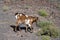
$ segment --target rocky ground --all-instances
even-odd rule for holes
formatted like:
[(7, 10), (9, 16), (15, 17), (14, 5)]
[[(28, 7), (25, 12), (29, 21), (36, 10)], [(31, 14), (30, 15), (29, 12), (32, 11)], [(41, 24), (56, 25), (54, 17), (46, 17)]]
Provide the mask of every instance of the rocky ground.
[[(17, 12), (21, 13), (21, 12), (26, 14), (29, 15), (33, 16), (37, 16), (41, 19), (39, 20), (44, 20), (48, 19), (48, 17), (46, 18), (40, 17), (37, 13), (39, 12), (36, 12), (42, 8), (48, 11), (48, 12), (50, 15), (53, 11), (53, 15), (52, 16), (51, 14), (52, 18), (49, 17), (51, 21), (52, 20), (56, 25), (56, 26), (60, 28), (60, 10), (59, 10), (55, 8), (53, 8), (49, 6), (46, 5), (48, 4), (44, 5), (45, 3), (43, 5), (39, 3), (41, 2), (38, 0), (31, 1), (33, 0), (29, 1), (28, 0), (26, 1), (27, 0), (21, 1), (17, 1), (16, 3), (14, 2), (13, 4), (9, 4), (7, 8), (8, 8), (5, 12), (4, 9), (5, 11), (4, 7), (3, 9), (4, 5), (7, 5), (1, 0), (0, 3), (0, 40), (41, 40), (41, 37), (36, 36), (34, 31), (34, 33), (27, 32), (26, 34), (24, 30), (21, 31), (20, 35), (16, 35), (18, 34), (14, 32), (12, 27), (11, 26), (11, 25), (15, 25), (15, 20), (16, 22), (14, 14)], [(39, 30), (38, 29), (38, 28), (35, 24), (35, 22), (32, 26), (34, 27), (34, 30), (33, 31)], [(53, 40), (59, 40), (59, 38), (55, 39)], [(22, 35), (23, 35), (23, 37), (19, 36)]]

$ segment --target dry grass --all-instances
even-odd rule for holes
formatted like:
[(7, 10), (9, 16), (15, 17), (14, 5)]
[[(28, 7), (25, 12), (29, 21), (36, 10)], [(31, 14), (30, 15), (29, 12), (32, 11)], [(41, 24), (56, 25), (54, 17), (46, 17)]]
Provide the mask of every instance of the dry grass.
[(9, 10), (9, 7), (5, 5), (2, 7), (3, 11), (5, 11)]
[(52, 22), (48, 21), (42, 21), (38, 23), (39, 27), (43, 30), (41, 30), (36, 34), (41, 35), (47, 35), (51, 37), (56, 37), (60, 36), (60, 32), (59, 27), (58, 29), (55, 25), (54, 26)]
[(48, 16), (48, 14), (46, 10), (42, 9), (41, 9), (38, 11), (39, 15), (44, 17)]

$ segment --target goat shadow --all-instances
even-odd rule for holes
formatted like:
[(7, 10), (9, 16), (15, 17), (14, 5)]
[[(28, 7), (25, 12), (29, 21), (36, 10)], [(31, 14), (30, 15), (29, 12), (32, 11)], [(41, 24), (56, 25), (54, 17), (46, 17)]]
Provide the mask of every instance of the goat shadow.
[[(26, 27), (22, 26), (24, 27), (22, 27), (19, 25), (16, 30), (19, 31), (21, 31), (18, 29), (25, 30), (26, 30)], [(12, 27), (14, 32), (15, 32), (15, 27), (17, 26), (13, 25), (10, 25), (11, 29)], [(31, 29), (30, 28), (29, 26), (27, 31), (30, 32)]]

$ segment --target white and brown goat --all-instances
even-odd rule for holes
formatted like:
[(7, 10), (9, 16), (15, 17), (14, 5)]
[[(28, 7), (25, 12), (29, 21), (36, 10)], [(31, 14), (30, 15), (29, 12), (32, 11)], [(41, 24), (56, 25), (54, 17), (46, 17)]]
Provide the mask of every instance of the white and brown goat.
[(35, 21), (36, 23), (38, 19), (38, 17), (29, 16), (22, 13), (16, 13), (15, 15), (16, 21), (16, 25), (15, 30), (16, 32), (16, 27), (17, 29), (18, 25), (23, 23), (26, 24), (26, 31), (27, 33), (27, 28), (30, 27), (31, 31), (32, 32), (33, 32), (32, 27), (33, 29), (32, 25)]

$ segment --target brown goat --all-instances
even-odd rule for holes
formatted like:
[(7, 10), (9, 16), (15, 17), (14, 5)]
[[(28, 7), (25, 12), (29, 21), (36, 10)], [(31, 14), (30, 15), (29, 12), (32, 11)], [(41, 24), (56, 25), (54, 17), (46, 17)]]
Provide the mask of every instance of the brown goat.
[(22, 13), (17, 13), (15, 14), (16, 20), (17, 18), (15, 30), (16, 32), (16, 27), (17, 29), (18, 25), (23, 23), (27, 25), (26, 28), (26, 33), (27, 31), (28, 25), (30, 27), (31, 31), (32, 32), (33, 32), (32, 27), (33, 29), (32, 25), (35, 21), (36, 23), (38, 19), (38, 17), (29, 16)]

